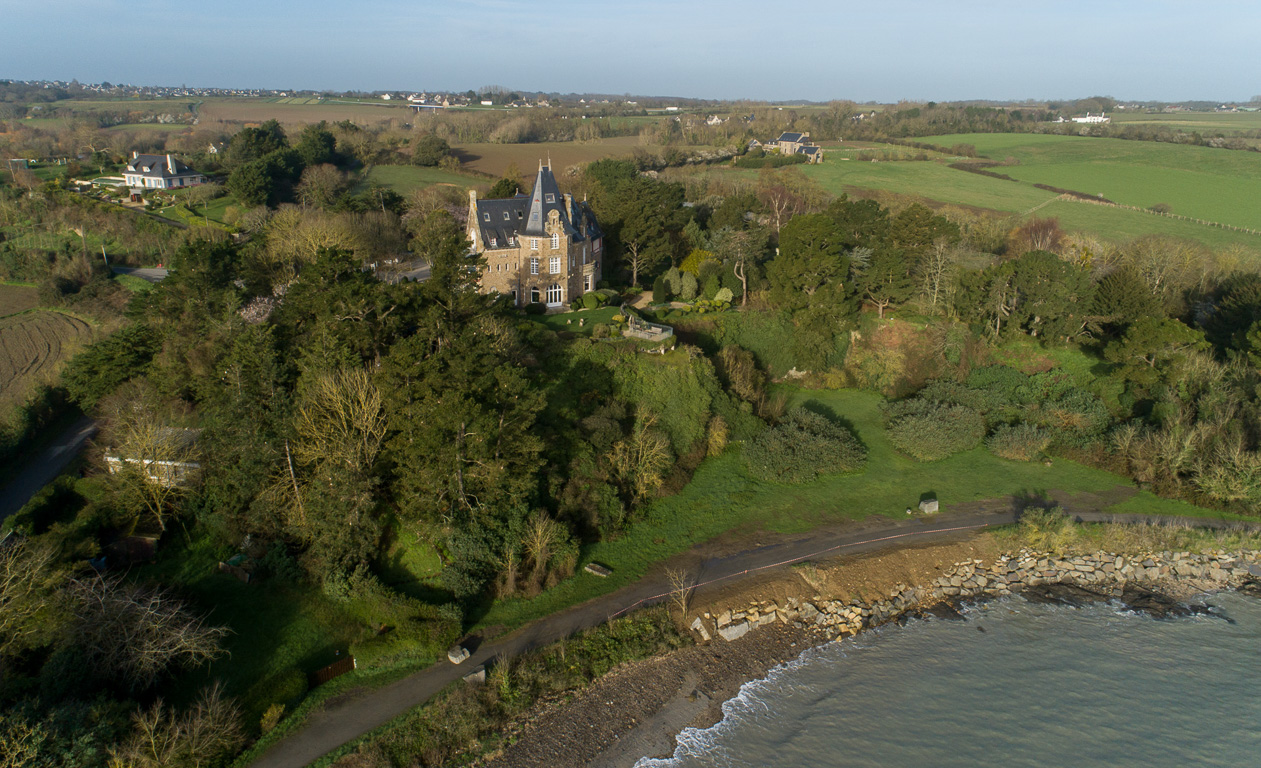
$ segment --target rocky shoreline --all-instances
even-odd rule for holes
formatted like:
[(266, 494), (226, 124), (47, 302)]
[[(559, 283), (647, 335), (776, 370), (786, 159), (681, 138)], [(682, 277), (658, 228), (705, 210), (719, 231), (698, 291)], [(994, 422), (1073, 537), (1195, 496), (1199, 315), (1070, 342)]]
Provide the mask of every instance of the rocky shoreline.
[(887, 596), (872, 600), (835, 600), (816, 594), (809, 598), (789, 596), (782, 605), (774, 601), (757, 601), (744, 609), (704, 612), (695, 617), (689, 626), (701, 642), (734, 641), (763, 626), (777, 622), (813, 632), (825, 640), (840, 639), (880, 625), (918, 615), (957, 616), (954, 604), (962, 601), (1018, 595), (1033, 601), (1080, 606), (1091, 602), (1114, 601), (1161, 619), (1200, 612), (1184, 601), (1195, 594), (1232, 589), (1261, 590), (1261, 551), (1162, 552), (1127, 555), (1103, 552), (1068, 556), (1025, 549), (1015, 554), (1004, 554), (988, 565), (978, 558), (956, 563), (928, 585), (897, 584)]
[(722, 719), (722, 703), (737, 695), (742, 685), (799, 656), (807, 648), (915, 617), (962, 619), (961, 604), (1017, 595), (1031, 601), (1077, 606), (1110, 601), (1162, 619), (1204, 611), (1189, 600), (1199, 594), (1235, 589), (1261, 596), (1261, 551), (1145, 552), (1138, 554), (1095, 553), (1062, 555), (1028, 549), (1005, 550), (1001, 540), (985, 533), (964, 542), (896, 549), (785, 570), (727, 591), (696, 595), (685, 622), (698, 642), (694, 646), (620, 668), (569, 698), (540, 707), (512, 729), (511, 745), (478, 765), (489, 767), (630, 768), (641, 758), (672, 755), (677, 734), (687, 727), (706, 728)]

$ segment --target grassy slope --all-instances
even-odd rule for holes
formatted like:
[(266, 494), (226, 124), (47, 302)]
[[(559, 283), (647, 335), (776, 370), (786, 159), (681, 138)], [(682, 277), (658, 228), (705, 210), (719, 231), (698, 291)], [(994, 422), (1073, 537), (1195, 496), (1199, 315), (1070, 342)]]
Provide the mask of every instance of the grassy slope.
[[(615, 572), (607, 581), (582, 573), (533, 600), (509, 600), (495, 604), (479, 625), (517, 625), (613, 590), (637, 579), (654, 563), (729, 531), (801, 532), (820, 525), (875, 515), (900, 516), (926, 492), (935, 492), (945, 508), (955, 503), (1056, 489), (1068, 492), (1099, 491), (1131, 483), (1121, 476), (1060, 459), (1050, 466), (1001, 460), (982, 447), (935, 463), (921, 464), (898, 454), (886, 439), (880, 418), (881, 395), (855, 390), (791, 390), (793, 402), (815, 402), (850, 423), (869, 450), (868, 469), (860, 475), (824, 477), (813, 483), (798, 486), (757, 482), (746, 475), (738, 447), (703, 464), (687, 487), (677, 495), (655, 502), (642, 520), (617, 541), (600, 542), (585, 549), (582, 558), (608, 564)], [(1219, 516), (1214, 512), (1179, 503), (1177, 513)]]
[(1052, 135), (998, 134), (960, 134), (924, 139), (947, 146), (959, 143), (975, 144), (979, 153), (998, 160), (1013, 156), (1020, 164), (997, 170), (1025, 182), (1046, 184), (1105, 197), (1119, 203), (1145, 208), (1157, 203), (1171, 204), (1174, 213), (1244, 227), (1261, 228), (1261, 210), (1254, 202), (1261, 197), (1261, 154), (1239, 151), (1163, 143)]

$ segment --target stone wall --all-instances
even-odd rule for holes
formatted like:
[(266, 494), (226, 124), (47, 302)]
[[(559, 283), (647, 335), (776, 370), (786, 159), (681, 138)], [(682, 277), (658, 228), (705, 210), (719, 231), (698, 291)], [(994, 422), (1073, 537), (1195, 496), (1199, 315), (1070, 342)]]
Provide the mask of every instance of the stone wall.
[(751, 603), (744, 609), (700, 613), (690, 626), (703, 642), (716, 637), (731, 641), (774, 621), (809, 629), (831, 640), (912, 615), (954, 613), (952, 603), (972, 598), (1020, 595), (1039, 601), (1071, 604), (1118, 599), (1134, 608), (1163, 616), (1188, 610), (1175, 601), (1198, 593), (1243, 588), (1259, 591), (1261, 552), (1253, 550), (1238, 552), (1211, 551), (1203, 553), (1175, 552), (1146, 553), (1136, 556), (1101, 552), (1063, 556), (1023, 549), (1014, 554), (1004, 554), (988, 565), (979, 559), (955, 563), (933, 582), (922, 585), (899, 584), (885, 597), (867, 601), (840, 601), (817, 595)]

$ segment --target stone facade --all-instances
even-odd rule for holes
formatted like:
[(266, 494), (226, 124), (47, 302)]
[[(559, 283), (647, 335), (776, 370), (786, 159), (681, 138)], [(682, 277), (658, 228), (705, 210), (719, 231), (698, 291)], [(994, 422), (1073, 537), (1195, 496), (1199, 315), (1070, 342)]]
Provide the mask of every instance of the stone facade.
[(602, 232), (589, 205), (560, 192), (550, 168), (541, 162), (533, 190), (530, 196), (521, 194), (509, 199), (479, 200), (475, 191), (470, 191), (468, 235), (473, 245), (472, 252), (484, 259), (479, 280), (481, 291), (511, 295), (516, 307), (538, 302), (556, 308), (596, 288), (602, 273), (601, 269), (604, 253)]

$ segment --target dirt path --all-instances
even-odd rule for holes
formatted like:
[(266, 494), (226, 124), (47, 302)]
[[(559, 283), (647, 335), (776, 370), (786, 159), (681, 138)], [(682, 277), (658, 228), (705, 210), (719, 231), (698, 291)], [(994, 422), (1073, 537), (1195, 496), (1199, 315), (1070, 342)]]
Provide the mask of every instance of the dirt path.
[[(663, 562), (642, 579), (619, 590), (549, 616), (481, 646), (466, 662), (457, 666), (442, 662), (384, 687), (341, 699), (311, 715), (301, 729), (278, 743), (252, 764), (252, 768), (299, 768), (418, 705), (477, 666), (501, 656), (509, 658), (552, 643), (579, 631), (593, 627), (633, 608), (659, 602), (670, 589)], [(721, 538), (701, 544), (669, 561), (687, 567), (696, 575), (699, 593), (720, 589), (732, 582), (801, 561), (967, 537), (977, 530), (1015, 523), (1019, 510), (1030, 502), (1015, 496), (957, 505), (934, 519), (915, 516), (904, 519), (876, 518), (824, 527), (795, 536), (769, 534), (736, 552), (732, 541)], [(1137, 493), (1134, 489), (1121, 486), (1106, 492), (1073, 494), (1052, 490), (1044, 496), (1084, 522), (1166, 522), (1202, 527), (1230, 527), (1238, 524), (1219, 520), (1136, 515), (1107, 515), (1104, 509)]]

